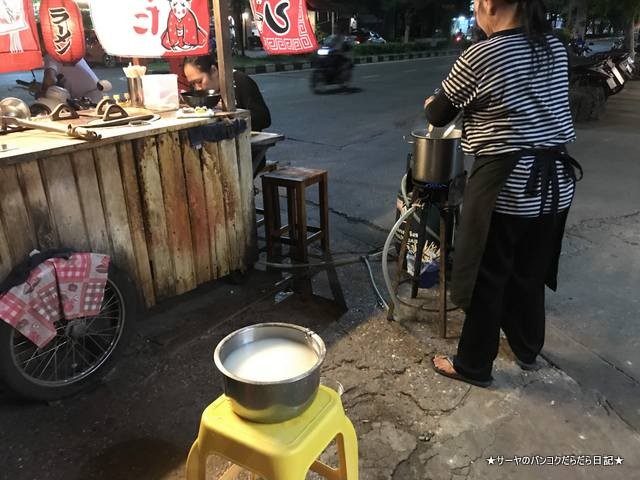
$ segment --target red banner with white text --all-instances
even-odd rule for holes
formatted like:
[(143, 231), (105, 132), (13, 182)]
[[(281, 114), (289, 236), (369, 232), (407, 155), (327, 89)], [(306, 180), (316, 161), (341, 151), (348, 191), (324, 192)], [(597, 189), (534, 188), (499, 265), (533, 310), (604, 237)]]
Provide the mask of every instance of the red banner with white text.
[(270, 55), (295, 54), (301, 54), (314, 51), (318, 48), (316, 39), (308, 18), (306, 0), (250, 0), (254, 18), (259, 31), (264, 50)]

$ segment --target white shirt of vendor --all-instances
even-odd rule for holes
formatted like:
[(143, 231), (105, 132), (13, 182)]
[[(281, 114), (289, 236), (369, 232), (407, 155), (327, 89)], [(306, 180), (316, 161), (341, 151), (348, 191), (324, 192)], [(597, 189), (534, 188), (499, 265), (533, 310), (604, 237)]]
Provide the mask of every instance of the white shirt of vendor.
[(46, 54), (44, 69), (51, 69), (64, 76), (63, 85), (69, 92), (72, 98), (89, 97), (94, 103), (98, 103), (102, 98), (102, 92), (97, 89), (97, 84), (99, 80), (88, 64), (85, 59), (82, 59), (74, 65), (61, 64)]

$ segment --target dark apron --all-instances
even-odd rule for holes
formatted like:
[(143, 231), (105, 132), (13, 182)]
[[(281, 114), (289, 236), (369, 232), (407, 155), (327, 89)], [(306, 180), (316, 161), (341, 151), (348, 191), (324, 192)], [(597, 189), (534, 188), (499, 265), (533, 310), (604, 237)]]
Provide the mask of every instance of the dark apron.
[[(480, 156), (476, 158), (465, 189), (461, 222), (455, 239), (451, 298), (453, 303), (465, 310), (469, 307), (485, 248), (492, 216), (497, 198), (511, 173), (520, 159), (525, 156), (535, 156), (526, 188), (527, 195), (541, 195), (541, 214), (545, 205), (550, 185), (552, 196), (552, 211), (556, 213), (559, 200), (558, 174), (555, 160), (562, 160), (563, 170), (560, 174), (568, 175), (572, 180), (577, 181), (582, 178), (582, 169), (576, 160), (569, 156), (564, 146), (547, 148), (523, 150), (518, 152), (493, 156)], [(553, 290), (557, 288), (557, 273), (562, 239), (566, 222), (566, 212), (564, 212), (555, 245), (555, 253), (548, 270), (546, 285)], [(575, 169), (580, 172), (580, 178), (576, 179)], [(538, 182), (540, 178), (540, 187), (536, 189)]]

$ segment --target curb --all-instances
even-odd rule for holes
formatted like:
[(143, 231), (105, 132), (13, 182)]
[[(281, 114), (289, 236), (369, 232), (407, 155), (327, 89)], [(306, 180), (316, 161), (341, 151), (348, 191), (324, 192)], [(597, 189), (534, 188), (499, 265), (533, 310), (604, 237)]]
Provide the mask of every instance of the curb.
[[(354, 64), (367, 64), (387, 62), (392, 61), (439, 57), (459, 55), (462, 50), (454, 49), (448, 50), (430, 51), (399, 54), (376, 55), (354, 58)], [(310, 61), (299, 62), (275, 64), (267, 64), (250, 67), (236, 67), (236, 70), (241, 71), (250, 75), (290, 71), (311, 69), (312, 65)]]

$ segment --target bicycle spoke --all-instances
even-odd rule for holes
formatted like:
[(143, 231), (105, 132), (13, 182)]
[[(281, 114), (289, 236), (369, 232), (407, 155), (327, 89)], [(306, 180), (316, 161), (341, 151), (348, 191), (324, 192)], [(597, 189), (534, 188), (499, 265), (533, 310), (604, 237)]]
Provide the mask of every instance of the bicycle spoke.
[(112, 331), (113, 330), (117, 330), (121, 328), (121, 327), (117, 325), (115, 326), (110, 327), (94, 332), (93, 332), (89, 335), (96, 335), (101, 334), (104, 332)]
[(99, 314), (73, 320), (61, 320), (54, 323), (56, 337), (44, 348), (40, 349), (22, 334), (16, 332), (11, 344), (13, 361), (24, 376), (37, 383), (59, 385), (72, 383), (91, 373), (107, 358), (117, 344), (124, 325), (124, 313), (121, 293), (111, 281), (107, 282)]
[(55, 357), (57, 353), (57, 351), (59, 347), (56, 347), (53, 351), (47, 362), (42, 369), (38, 377), (42, 377), (46, 371), (51, 362)]
[(109, 345), (110, 347), (110, 342), (106, 349), (103, 345), (100, 345), (97, 341), (93, 339), (93, 336), (87, 336), (87, 338), (93, 342), (100, 350), (101, 348), (102, 353), (106, 352), (108, 348)]

